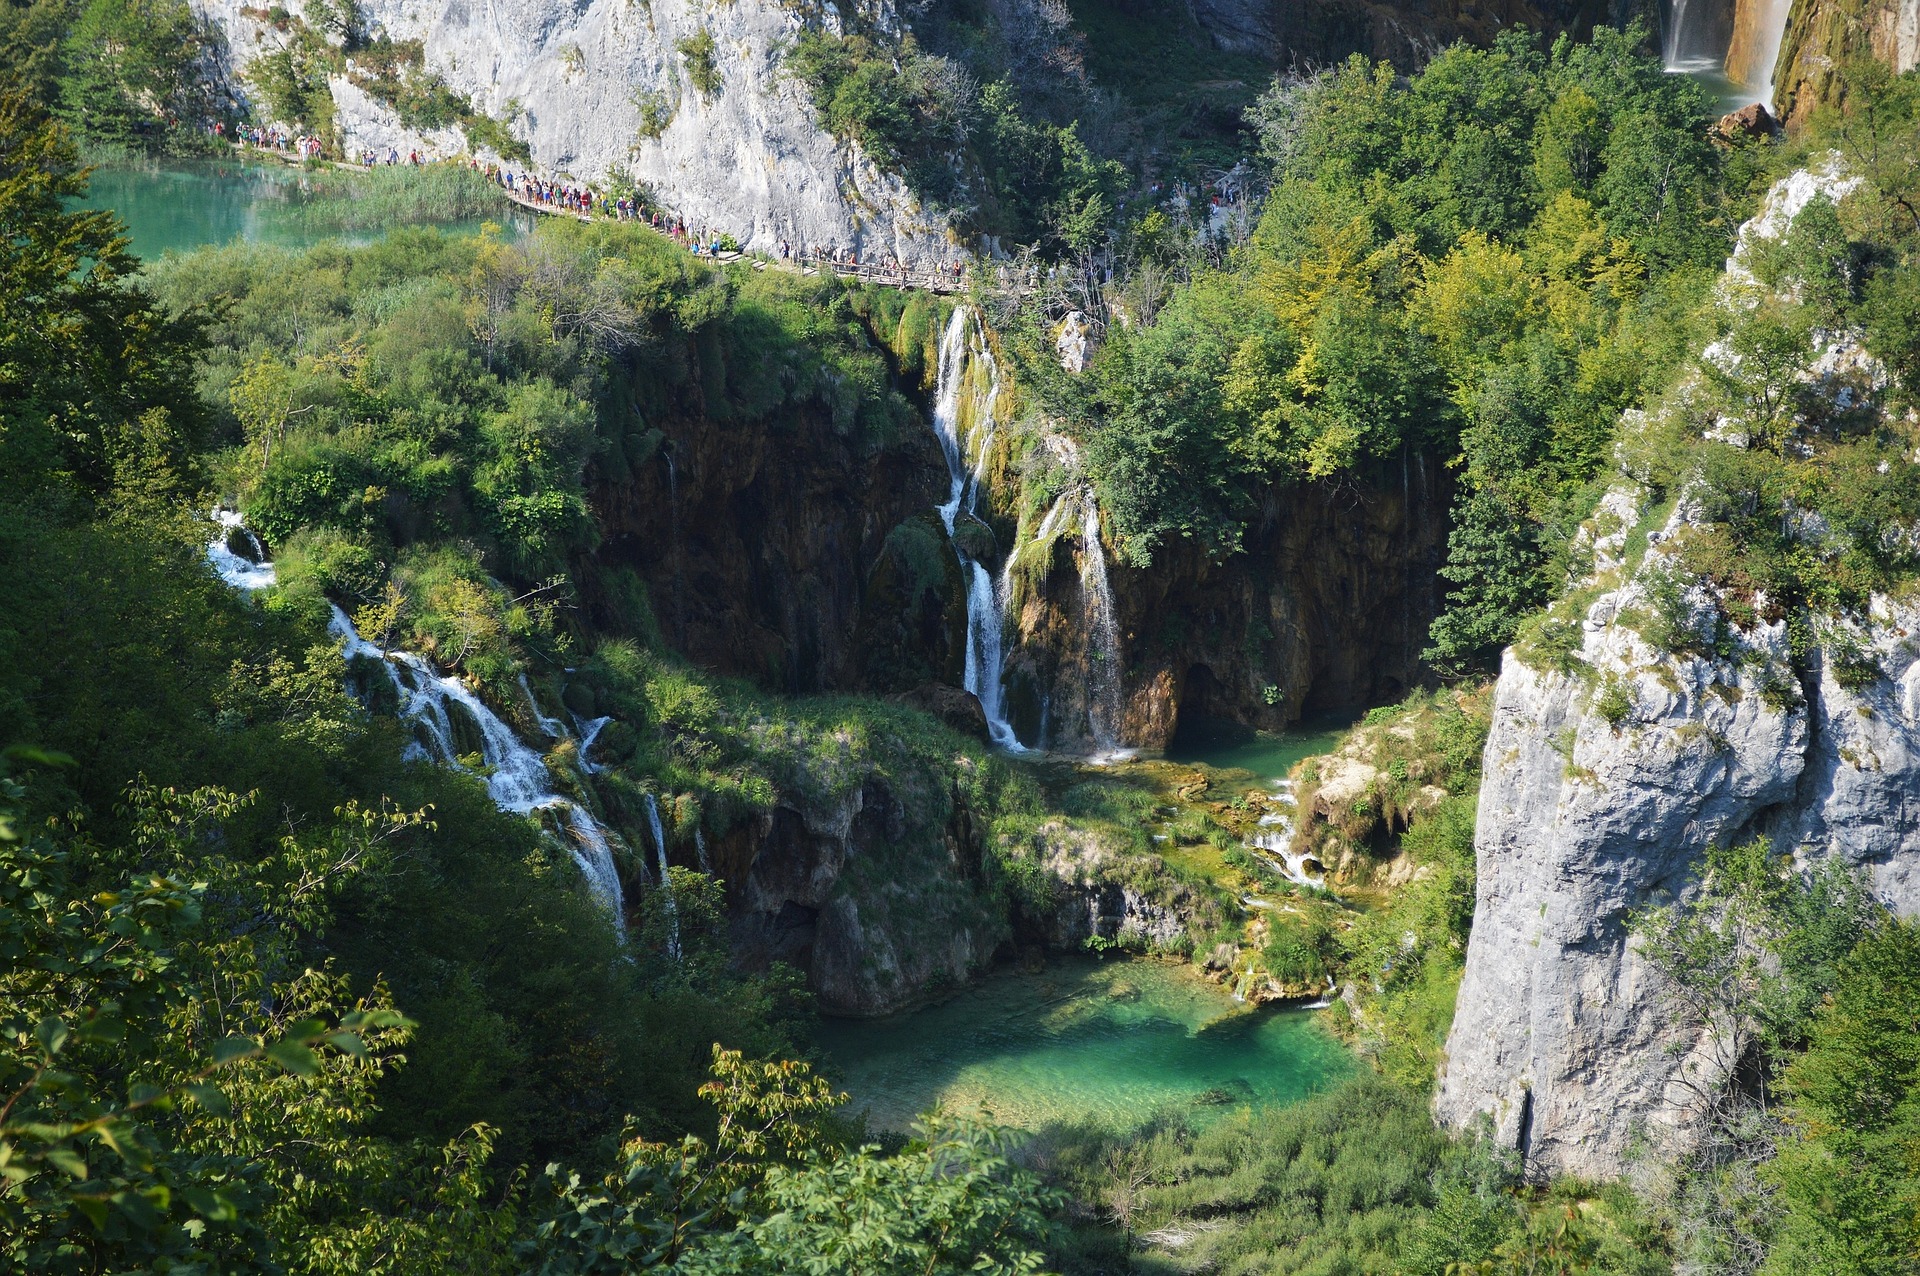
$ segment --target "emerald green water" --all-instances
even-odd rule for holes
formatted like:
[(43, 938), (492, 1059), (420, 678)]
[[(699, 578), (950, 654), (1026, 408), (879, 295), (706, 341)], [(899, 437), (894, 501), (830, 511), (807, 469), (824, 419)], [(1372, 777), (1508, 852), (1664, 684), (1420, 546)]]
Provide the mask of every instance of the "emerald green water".
[(936, 1006), (877, 1021), (827, 1021), (817, 1033), (833, 1077), (877, 1128), (906, 1129), (916, 1115), (935, 1107), (985, 1114), (998, 1122), (1033, 1130), (1055, 1123), (1090, 1122), (1118, 1131), (1134, 1126), (1160, 1111), (1175, 1110), (1200, 1124), (1223, 1111), (1289, 1104), (1334, 1084), (1354, 1071), (1352, 1057), (1304, 1011), (1242, 1006), (1185, 967), (1145, 961), (1076, 959), (1057, 963), (1040, 972), (999, 975)]
[(1307, 757), (1330, 752), (1353, 723), (1352, 715), (1317, 719), (1280, 734), (1254, 733), (1226, 723), (1208, 723), (1178, 733), (1165, 753), (1166, 760), (1177, 763), (1247, 771), (1264, 780), (1283, 779), (1294, 764)]
[[(113, 210), (126, 223), (135, 255), (146, 258), (240, 241), (301, 249), (332, 239), (364, 244), (377, 236), (373, 231), (342, 232), (303, 212), (314, 192), (312, 179), (300, 169), (278, 162), (211, 161), (149, 162), (98, 167), (92, 175), (87, 196), (75, 203), (78, 207)], [(505, 202), (499, 221), (510, 236), (517, 220)], [(454, 222), (442, 226), (451, 232), (478, 230), (479, 222)], [(331, 179), (336, 188), (344, 175), (334, 174)]]

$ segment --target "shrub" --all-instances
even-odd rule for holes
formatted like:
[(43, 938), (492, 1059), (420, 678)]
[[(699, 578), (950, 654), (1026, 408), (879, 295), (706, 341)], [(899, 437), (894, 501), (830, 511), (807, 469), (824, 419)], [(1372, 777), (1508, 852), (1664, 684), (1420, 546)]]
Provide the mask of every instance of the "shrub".
[(716, 61), (716, 41), (709, 30), (702, 28), (694, 34), (680, 40), (676, 46), (683, 59), (689, 79), (695, 90), (703, 96), (711, 97), (722, 88), (722, 77)]
[(639, 113), (638, 134), (641, 139), (654, 140), (662, 136), (671, 123), (677, 111), (677, 100), (665, 91), (636, 88), (630, 96), (630, 100)]

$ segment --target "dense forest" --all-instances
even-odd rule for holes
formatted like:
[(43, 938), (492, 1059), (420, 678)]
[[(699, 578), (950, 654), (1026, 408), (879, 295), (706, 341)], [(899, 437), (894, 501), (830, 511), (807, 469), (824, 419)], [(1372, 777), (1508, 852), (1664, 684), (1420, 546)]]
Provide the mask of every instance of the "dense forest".
[[(1030, 249), (1033, 285), (950, 299), (695, 257), (639, 221), (550, 219), (529, 234), (403, 226), (432, 203), (487, 210), (498, 193), (470, 173), (374, 174), (352, 238), (297, 250), (239, 243), (141, 262), (113, 214), (79, 209), (93, 160), (208, 147), (204, 124), (238, 109), (207, 85), (192, 11), (161, 2), (0, 0), (0, 1024), (0, 1266), (24, 1272), (1405, 1272), (1911, 1272), (1920, 1239), (1920, 937), (1850, 868), (1793, 862), (1763, 839), (1716, 847), (1697, 876), (1630, 918), (1634, 942), (1726, 1065), (1685, 1098), (1704, 1137), (1607, 1185), (1536, 1173), (1486, 1131), (1438, 1129), (1429, 1111), (1475, 914), (1475, 822), (1501, 651), (1575, 677), (1597, 541), (1618, 531), (1642, 553), (1658, 524), (1597, 531), (1595, 508), (1623, 472), (1695, 518), (1673, 554), (1712, 605), (1669, 578), (1639, 622), (1664, 651), (1732, 652), (1734, 631), (1783, 626), (1765, 694), (1796, 703), (1832, 633), (1920, 580), (1913, 404), (1920, 391), (1920, 74), (1850, 67), (1845, 98), (1792, 136), (1716, 130), (1705, 90), (1663, 70), (1641, 25), (1548, 41), (1520, 30), (1438, 51), (1413, 73), (1361, 57), (1276, 80), (1244, 106), (1254, 220), (1220, 233), (1144, 178), (1165, 153), (1081, 133), (1091, 81), (1043, 101), (986, 24), (951, 15), (914, 36), (808, 33), (788, 54), (824, 123)], [(1024, 527), (1058, 495), (1047, 440), (1071, 440), (1118, 561), (1143, 570), (1178, 543), (1231, 563), (1266, 492), (1393, 487), (1420, 456), (1454, 475), (1443, 606), (1428, 635), (1426, 687), (1364, 716), (1338, 747), (1368, 765), (1369, 787), (1301, 823), (1318, 862), (1400, 860), (1409, 871), (1360, 910), (1275, 876), (1243, 850), (1247, 801), (1190, 807), (1169, 836), (1220, 855), (1218, 878), (1183, 870), (1151, 840), (1164, 798), (1124, 772), (1072, 776), (999, 750), (891, 686), (810, 696), (701, 669), (676, 642), (678, 608), (608, 546), (607, 494), (672, 456), (661, 423), (692, 419), (872, 459), (924, 438), (953, 306), (987, 314), (1018, 390), (999, 464)], [(781, 809), (858, 810), (878, 785), (889, 795), (884, 835), (855, 868), (905, 950), (932, 951), (960, 931), (1012, 953), (1059, 907), (1054, 851), (1067, 836), (1110, 844), (1129, 891), (1183, 910), (1178, 943), (1102, 941), (1200, 965), (1221, 945), (1278, 986), (1344, 990), (1321, 1014), (1364, 1066), (1297, 1106), (1026, 1131), (936, 1110), (907, 1133), (873, 1128), (833, 1085), (805, 972), (745, 943), (730, 888)], [(545, 729), (544, 784), (598, 829), (631, 900), (614, 913), (582, 878), (583, 841), (556, 812), (501, 809), (479, 717), (450, 720), (440, 762), (383, 654), (407, 651), (530, 738)], [(1815, 195), (1775, 239), (1736, 238), (1779, 178), (1830, 164), (1855, 179), (1840, 196)], [(1880, 370), (1873, 414), (1808, 389), (1836, 334), (1853, 334)], [(936, 528), (904, 522), (884, 542), (912, 600), (952, 569)], [(317, 41), (278, 91), (289, 101), (324, 85), (335, 50), (363, 71), (393, 50)], [(209, 564), (208, 542), (232, 558), (272, 557), (272, 586), (238, 591)], [(416, 75), (391, 90), (438, 119), (479, 118)], [(1083, 372), (1062, 367), (1057, 334), (1070, 311), (1099, 338)], [(1594, 683), (1591, 700), (1616, 727), (1636, 710), (1620, 682)], [(1235, 904), (1257, 888), (1289, 901), (1256, 925)], [(1865, 648), (1835, 658), (1842, 681), (1879, 676)], [(1142, 99), (1136, 129), (1176, 110)]]

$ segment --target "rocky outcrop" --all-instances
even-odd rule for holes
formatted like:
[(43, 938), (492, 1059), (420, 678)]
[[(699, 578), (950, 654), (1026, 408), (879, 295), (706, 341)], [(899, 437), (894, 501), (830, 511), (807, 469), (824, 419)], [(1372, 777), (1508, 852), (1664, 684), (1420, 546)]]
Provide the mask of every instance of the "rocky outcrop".
[(1066, 951), (1082, 950), (1090, 939), (1161, 952), (1174, 950), (1188, 934), (1188, 920), (1198, 903), (1191, 887), (1142, 869), (1137, 856), (1107, 845), (1098, 833), (1061, 821), (1049, 821), (1031, 834), (1031, 852), (1049, 882), (1048, 910), (1032, 919), (1051, 947)]
[[(883, 173), (857, 149), (822, 131), (805, 85), (783, 71), (783, 48), (807, 24), (837, 29), (842, 17), (835, 5), (744, 0), (712, 5), (680, 0), (510, 0), (481, 5), (461, 0), (361, 0), (356, 9), (365, 37), (420, 43), (426, 69), (530, 146), (536, 168), (596, 182), (619, 169), (640, 180), (693, 227), (728, 232), (749, 248), (770, 251), (784, 238), (797, 246), (857, 248), (865, 260), (892, 253), (904, 260), (942, 261), (956, 255), (939, 214), (922, 208), (900, 179)], [(456, 129), (418, 129), (346, 78), (333, 78), (334, 122), (344, 150), (420, 148), (430, 156), (459, 154), (466, 144)], [(243, 83), (257, 59), (286, 45), (288, 24), (244, 0), (193, 0), (226, 37), (228, 66)], [(891, 0), (867, 0), (860, 19), (881, 31), (898, 29)]]
[(1722, 659), (1660, 652), (1620, 622), (1661, 568), (1656, 555), (1631, 581), (1592, 604), (1579, 653), (1591, 675), (1535, 669), (1509, 651), (1498, 686), (1478, 816), (1478, 889), (1472, 938), (1435, 1110), (1461, 1128), (1487, 1112), (1502, 1144), (1519, 1149), (1534, 1170), (1603, 1178), (1622, 1172), (1630, 1147), (1646, 1130), (1685, 1142), (1687, 1114), (1668, 1087), (1705, 1046), (1675, 1026), (1658, 978), (1628, 937), (1630, 915), (1686, 891), (1706, 849), (1761, 835), (1804, 859), (1836, 855), (1870, 873), (1876, 888), (1903, 913), (1920, 908), (1920, 609), (1879, 599), (1871, 628), (1857, 634), (1883, 675), (1854, 690), (1842, 684), (1826, 649), (1816, 651), (1804, 686), (1780, 681), (1788, 657), (1785, 621), (1742, 633), (1738, 653)]
[(1147, 569), (1106, 562), (1118, 659), (1110, 659), (1089, 616), (1095, 610), (1084, 536), (1062, 536), (1016, 612), (1017, 645), (1010, 647), (1007, 665), (1010, 715), (1023, 740), (1072, 749), (1092, 746), (1102, 690), (1118, 675), (1118, 744), (1153, 749), (1166, 747), (1182, 719), (1222, 719), (1273, 731), (1319, 710), (1395, 700), (1418, 679), (1428, 626), (1444, 595), (1436, 570), (1444, 562), (1450, 481), (1440, 465), (1414, 455), (1399, 471), (1364, 485), (1274, 487), (1247, 528), (1244, 551), (1220, 562), (1184, 541), (1164, 543)]
[[(1464, 975), (1434, 1108), (1443, 1121), (1465, 1129), (1487, 1115), (1500, 1142), (1521, 1151), (1530, 1170), (1598, 1178), (1619, 1174), (1637, 1141), (1659, 1149), (1686, 1146), (1691, 1120), (1672, 1083), (1682, 1070), (1716, 1067), (1706, 1041), (1683, 1027), (1629, 933), (1632, 914), (1688, 892), (1707, 848), (1762, 837), (1803, 862), (1834, 856), (1864, 872), (1897, 911), (1920, 911), (1920, 610), (1912, 601), (1875, 598), (1864, 617), (1805, 617), (1812, 642), (1790, 646), (1787, 620), (1758, 607), (1744, 626), (1729, 623), (1717, 597), (1686, 576), (1672, 548), (1702, 517), (1685, 493), (1662, 524), (1647, 528), (1647, 495), (1624, 476), (1583, 533), (1594, 565), (1529, 654), (1507, 652), (1497, 688), (1478, 811), (1476, 908)], [(1837, 403), (1873, 395), (1875, 371), (1845, 339), (1832, 339), (1815, 369)], [(1845, 187), (1804, 173), (1779, 184), (1742, 239), (1782, 233), (1811, 194)], [(1708, 439), (1746, 447), (1737, 422), (1720, 422)], [(1728, 278), (1752, 283), (1737, 254)], [(1636, 525), (1647, 549), (1635, 560)]]
[(929, 823), (912, 809), (915, 799), (876, 772), (836, 800), (818, 803), (793, 792), (773, 810), (718, 842), (711, 854), (712, 870), (728, 883), (732, 939), (736, 957), (750, 968), (781, 960), (804, 971), (823, 1013), (857, 1017), (888, 1014), (912, 1006), (937, 989), (964, 985), (1009, 937), (1007, 919), (983, 890), (980, 843), (971, 810), (955, 795), (942, 822)]
[(1862, 58), (1874, 58), (1900, 74), (1920, 64), (1920, 0), (1795, 0), (1773, 72), (1775, 113), (1791, 126), (1804, 123), (1818, 105), (1843, 98), (1839, 76), (1844, 65)]

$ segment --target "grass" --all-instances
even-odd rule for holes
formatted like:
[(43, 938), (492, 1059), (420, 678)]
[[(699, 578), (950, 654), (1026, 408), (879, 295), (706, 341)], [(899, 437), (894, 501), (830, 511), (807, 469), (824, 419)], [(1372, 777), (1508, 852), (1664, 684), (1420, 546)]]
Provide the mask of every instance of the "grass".
[(513, 208), (502, 191), (482, 175), (457, 164), (379, 167), (365, 174), (339, 174), (317, 177), (315, 193), (299, 209), (301, 219), (320, 229), (371, 230), (397, 225), (466, 222), (505, 215)]

